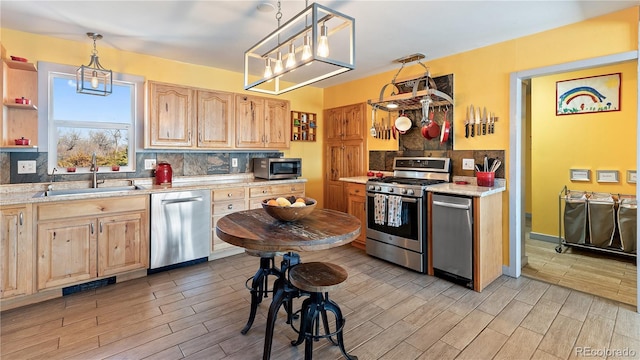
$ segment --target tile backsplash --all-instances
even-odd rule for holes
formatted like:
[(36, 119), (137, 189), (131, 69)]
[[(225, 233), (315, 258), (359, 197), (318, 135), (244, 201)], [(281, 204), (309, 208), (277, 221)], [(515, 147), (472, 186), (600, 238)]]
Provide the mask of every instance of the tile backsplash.
[[(266, 157), (281, 157), (283, 153), (276, 151), (264, 152), (175, 152), (161, 151), (163, 152), (137, 152), (136, 157), (136, 172), (103, 173), (100, 178), (111, 179), (144, 178), (154, 176), (153, 170), (144, 170), (144, 159), (154, 159), (158, 162), (165, 161), (171, 164), (174, 176), (192, 176), (222, 174), (247, 173), (252, 172), (250, 159)], [(47, 174), (48, 152), (2, 152), (0, 156), (0, 184), (16, 184), (61, 181), (79, 181), (91, 179), (91, 174), (57, 174), (53, 175)], [(17, 174), (17, 162), (23, 160), (36, 160), (36, 174)], [(238, 158), (238, 167), (231, 167), (231, 158)]]

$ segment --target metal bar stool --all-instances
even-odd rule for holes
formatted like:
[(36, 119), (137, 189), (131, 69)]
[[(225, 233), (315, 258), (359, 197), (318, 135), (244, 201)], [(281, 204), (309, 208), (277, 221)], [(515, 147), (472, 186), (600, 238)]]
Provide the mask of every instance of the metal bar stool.
[[(292, 345), (296, 346), (305, 341), (305, 360), (312, 360), (313, 342), (323, 338), (328, 338), (333, 344), (338, 346), (346, 359), (357, 360), (357, 357), (347, 353), (344, 346), (343, 331), (345, 320), (339, 307), (335, 302), (329, 299), (328, 291), (335, 289), (348, 278), (348, 272), (343, 268), (334, 264), (323, 262), (312, 262), (295, 265), (289, 271), (289, 282), (296, 288), (309, 294), (309, 298), (304, 300), (300, 311), (301, 316), (300, 329), (295, 329), (299, 335), (297, 340), (292, 341)], [(336, 320), (335, 331), (331, 332), (327, 317), (327, 311), (333, 312)], [(320, 335), (320, 318), (323, 322), (324, 334)], [(337, 342), (332, 339), (336, 336)]]
[[(245, 249), (245, 253), (251, 256), (260, 257), (260, 266), (254, 276), (247, 279), (244, 286), (251, 292), (251, 306), (249, 318), (247, 323), (241, 331), (242, 334), (246, 334), (251, 327), (254, 321), (258, 306), (261, 302), (263, 297), (268, 297), (268, 293), (274, 291), (268, 289), (268, 276), (272, 275), (281, 278), (281, 271), (275, 265), (275, 256), (282, 256), (285, 254), (281, 252), (267, 252)], [(251, 280), (251, 286), (248, 285)]]

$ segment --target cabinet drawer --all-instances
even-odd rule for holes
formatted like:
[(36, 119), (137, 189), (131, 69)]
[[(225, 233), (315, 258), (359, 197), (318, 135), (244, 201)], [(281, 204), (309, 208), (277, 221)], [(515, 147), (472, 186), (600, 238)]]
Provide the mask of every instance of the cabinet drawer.
[(295, 193), (300, 193), (305, 191), (305, 185), (300, 183), (294, 183), (292, 184), (272, 185), (255, 187), (250, 189), (250, 197), (261, 197), (279, 195), (287, 196), (291, 195)]
[(41, 221), (46, 220), (78, 217), (97, 216), (119, 212), (146, 211), (149, 196), (126, 196), (124, 197), (104, 198), (89, 200), (65, 201), (47, 204), (42, 204), (37, 207), (37, 218)]
[[(260, 208), (262, 207), (261, 203), (266, 199), (269, 199), (275, 196), (274, 194), (274, 196), (270, 196), (259, 198), (254, 198), (249, 201), (249, 209), (255, 209)], [(297, 198), (300, 197), (304, 197), (304, 193), (300, 192), (297, 193), (293, 192), (294, 193), (289, 193), (285, 195), (288, 196), (293, 196)]]
[(212, 202), (231, 200), (244, 199), (246, 191), (245, 188), (228, 188), (226, 189), (220, 189), (212, 191)]
[(246, 209), (246, 204), (243, 198), (242, 200), (229, 201), (221, 202), (217, 202), (212, 204), (212, 215), (219, 215), (233, 212), (237, 211), (241, 211)]
[(363, 198), (366, 194), (365, 185), (363, 184), (351, 183), (347, 183), (346, 186), (348, 196), (363, 196)]

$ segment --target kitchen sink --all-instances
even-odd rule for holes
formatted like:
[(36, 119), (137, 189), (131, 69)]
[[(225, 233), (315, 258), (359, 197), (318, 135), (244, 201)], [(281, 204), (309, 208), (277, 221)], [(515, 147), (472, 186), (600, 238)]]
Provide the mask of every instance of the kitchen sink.
[(140, 186), (134, 185), (129, 186), (109, 187), (88, 188), (74, 189), (50, 190), (37, 193), (34, 197), (52, 197), (70, 195), (75, 195), (90, 194), (99, 193), (118, 192), (140, 190), (144, 190), (145, 188)]

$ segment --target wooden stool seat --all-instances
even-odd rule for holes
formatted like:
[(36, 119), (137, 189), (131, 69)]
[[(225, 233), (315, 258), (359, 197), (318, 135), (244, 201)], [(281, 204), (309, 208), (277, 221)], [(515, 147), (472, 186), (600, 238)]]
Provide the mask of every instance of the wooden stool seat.
[(327, 292), (336, 288), (348, 278), (348, 272), (343, 268), (334, 264), (323, 262), (312, 262), (308, 263), (302, 263), (290, 268), (289, 279), (292, 285), (301, 290), (308, 292), (318, 292), (322, 293)]

